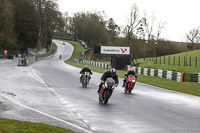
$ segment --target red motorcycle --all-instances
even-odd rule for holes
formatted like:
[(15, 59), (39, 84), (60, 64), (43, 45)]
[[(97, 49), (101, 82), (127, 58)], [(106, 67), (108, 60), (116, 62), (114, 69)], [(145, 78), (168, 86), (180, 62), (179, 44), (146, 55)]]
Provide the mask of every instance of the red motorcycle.
[(135, 76), (131, 74), (132, 75), (128, 75), (128, 76), (125, 83), (125, 90), (124, 88), (125, 92), (126, 93), (130, 94), (134, 87), (136, 82), (136, 80)]

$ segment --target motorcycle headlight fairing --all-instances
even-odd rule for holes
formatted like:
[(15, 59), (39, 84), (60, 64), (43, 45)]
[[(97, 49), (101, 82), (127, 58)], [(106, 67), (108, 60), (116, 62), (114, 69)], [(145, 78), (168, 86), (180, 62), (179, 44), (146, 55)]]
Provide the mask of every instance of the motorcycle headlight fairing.
[(137, 80), (132, 80), (132, 82), (135, 82)]
[(106, 89), (108, 86), (106, 82), (105, 85)]

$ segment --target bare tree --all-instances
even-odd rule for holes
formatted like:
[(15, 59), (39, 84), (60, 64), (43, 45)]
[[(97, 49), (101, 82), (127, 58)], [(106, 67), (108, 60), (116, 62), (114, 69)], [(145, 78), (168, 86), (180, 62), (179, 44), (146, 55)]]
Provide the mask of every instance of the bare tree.
[(143, 19), (144, 26), (145, 32), (147, 36), (148, 44), (151, 39), (153, 30), (153, 28), (154, 24), (156, 19), (154, 15), (155, 14), (152, 14), (151, 19), (147, 19), (146, 15), (145, 13), (145, 17)]
[(149, 19), (147, 19), (146, 14), (145, 12), (143, 20), (144, 25), (145, 33), (146, 34), (148, 43), (147, 44), (147, 58), (149, 55), (149, 46), (151, 42), (151, 41), (153, 38), (152, 39), (153, 35), (153, 27), (156, 19), (154, 14), (152, 12), (151, 18)]
[(131, 10), (129, 18), (127, 18), (128, 22), (128, 23), (124, 29), (124, 32), (126, 36), (128, 41), (128, 45), (130, 45), (130, 40), (133, 38), (134, 34), (134, 32), (133, 34), (135, 28), (137, 28), (142, 21), (142, 20), (139, 16), (139, 10), (136, 4), (134, 4), (131, 8)]
[(186, 33), (186, 37), (187, 41), (188, 41), (193, 44), (198, 44), (200, 41), (200, 27), (196, 27), (198, 28), (195, 28), (189, 31), (189, 33)]
[(156, 37), (156, 41), (158, 41), (160, 38), (160, 34), (161, 34), (163, 29), (166, 25), (167, 24), (166, 21), (162, 22), (161, 19), (158, 25), (158, 29)]

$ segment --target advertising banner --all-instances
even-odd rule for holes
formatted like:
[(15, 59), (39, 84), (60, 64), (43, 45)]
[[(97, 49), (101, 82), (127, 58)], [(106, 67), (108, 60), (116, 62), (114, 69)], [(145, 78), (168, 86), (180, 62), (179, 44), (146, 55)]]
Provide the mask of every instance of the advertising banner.
[(130, 47), (123, 47), (109, 46), (101, 46), (101, 54), (116, 54), (129, 55), (130, 53)]

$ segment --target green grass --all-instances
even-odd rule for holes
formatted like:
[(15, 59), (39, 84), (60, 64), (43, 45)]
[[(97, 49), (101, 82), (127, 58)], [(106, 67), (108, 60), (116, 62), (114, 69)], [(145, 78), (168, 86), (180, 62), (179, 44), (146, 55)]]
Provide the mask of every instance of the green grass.
[(51, 54), (54, 54), (55, 53), (57, 49), (57, 45), (54, 43), (52, 43), (52, 49)]
[[(141, 59), (137, 60), (137, 62), (141, 68), (142, 67), (149, 68), (162, 69), (176, 71), (188, 73), (200, 73), (200, 50), (195, 50), (187, 52), (187, 66), (184, 66), (184, 57), (186, 56), (186, 52), (165, 56), (165, 65), (164, 62), (164, 56), (161, 57), (161, 65), (160, 62), (160, 57), (157, 58), (157, 64), (154, 64), (154, 61), (144, 61), (144, 59)], [(197, 68), (195, 65), (195, 59), (197, 56)], [(180, 57), (180, 67), (179, 64), (179, 55)], [(174, 63), (174, 56), (175, 58), (175, 66)], [(190, 55), (191, 57), (191, 63), (190, 62)], [(169, 62), (169, 56), (170, 58), (170, 65)], [(190, 63), (191, 65), (190, 67)]]
[(69, 60), (72, 61), (75, 59), (73, 58), (79, 58), (80, 60), (81, 56), (81, 52), (85, 49), (81, 44), (80, 42), (74, 41), (66, 41), (69, 42), (71, 45), (72, 43), (74, 47), (74, 51), (77, 51), (75, 52), (74, 52), (72, 56)]
[[(141, 75), (138, 75), (138, 81), (143, 83), (159, 87), (164, 88), (166, 89), (180, 92), (193, 95), (200, 96), (200, 85), (199, 83), (187, 82), (177, 82), (173, 80), (164, 79), (157, 77), (153, 77)], [(68, 64), (78, 67), (82, 68), (86, 65), (85, 64), (77, 63), (72, 60), (75, 58), (81, 58), (80, 53), (81, 50), (76, 51), (76, 49), (75, 48), (74, 55), (74, 56), (67, 61), (64, 61)], [(104, 68), (98, 68), (94, 66), (88, 65), (91, 70), (96, 72), (103, 73), (106, 71), (108, 70)], [(124, 70), (117, 70), (117, 73), (120, 78), (123, 78), (126, 71)], [(74, 47), (77, 47), (75, 43), (73, 42), (70, 43), (74, 45)], [(159, 67), (161, 66), (157, 65), (158, 68), (161, 68)], [(176, 70), (175, 68), (171, 68), (171, 69)], [(153, 64), (152, 64), (152, 65), (156, 66)], [(163, 67), (164, 69), (164, 66)]]
[[(144, 59), (138, 59), (136, 63), (140, 65), (138, 65), (139, 67), (148, 68), (159, 69), (175, 71), (180, 72), (184, 72), (185, 74), (185, 80), (183, 81), (190, 81), (190, 74), (193, 73), (200, 73), (200, 50), (194, 50), (192, 51), (188, 51), (187, 54), (187, 66), (184, 66), (184, 57), (186, 57), (186, 52), (170, 55), (165, 56), (165, 65), (164, 62), (164, 56), (160, 57), (157, 58), (157, 64), (154, 63), (153, 58), (152, 59), (147, 61), (147, 58), (144, 62)], [(197, 68), (195, 65), (196, 60), (195, 59), (197, 56)], [(179, 56), (180, 58), (180, 67), (179, 64)], [(175, 59), (175, 66), (174, 63), (174, 57)], [(190, 59), (190, 55), (191, 57), (191, 62)], [(191, 63), (191, 67), (190, 65)]]
[(69, 130), (57, 127), (51, 126), (46, 124), (36, 123), (26, 122), (22, 122), (14, 120), (0, 119), (0, 133), (75, 133)]

